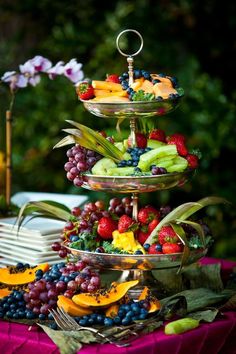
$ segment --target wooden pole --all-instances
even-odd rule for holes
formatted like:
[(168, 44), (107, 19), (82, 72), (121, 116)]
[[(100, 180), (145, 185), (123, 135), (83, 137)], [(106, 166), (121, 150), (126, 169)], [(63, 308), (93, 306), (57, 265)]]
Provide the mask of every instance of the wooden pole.
[(11, 192), (12, 180), (12, 114), (11, 110), (7, 110), (6, 113), (6, 202), (9, 207), (11, 200), (11, 196), (12, 190)]

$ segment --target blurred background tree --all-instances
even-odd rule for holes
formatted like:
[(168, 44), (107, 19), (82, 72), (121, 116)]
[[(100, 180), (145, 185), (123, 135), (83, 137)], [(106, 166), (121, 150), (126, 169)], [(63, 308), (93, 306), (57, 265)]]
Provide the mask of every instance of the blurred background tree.
[[(199, 147), (203, 156), (199, 170), (191, 182), (182, 188), (141, 196), (142, 201), (158, 205), (169, 204), (176, 206), (186, 201), (194, 201), (208, 195), (217, 195), (227, 198), (233, 203), (231, 208), (213, 207), (207, 210), (208, 221), (213, 229), (216, 241), (210, 253), (215, 256), (235, 259), (236, 244), (235, 239), (236, 228), (235, 207), (236, 186), (234, 180), (234, 160), (236, 149), (235, 130), (235, 59), (236, 41), (235, 37), (236, 17), (234, 0), (223, 3), (209, 0), (204, 1), (184, 0), (175, 1), (163, 0), (121, 0), (105, 2), (75, 0), (66, 4), (60, 0), (42, 0), (38, 2), (31, 0), (0, 0), (0, 76), (6, 71), (18, 69), (18, 65), (38, 54), (48, 58), (55, 64), (59, 60), (68, 61), (73, 57), (83, 64), (84, 76), (102, 80), (107, 73), (121, 73), (126, 70), (126, 61), (116, 50), (115, 39), (120, 31), (127, 28), (133, 28), (139, 31), (144, 39), (144, 49), (135, 61), (136, 67), (177, 76), (186, 94), (181, 106), (174, 112), (167, 116), (156, 119), (156, 124), (170, 134), (178, 131), (186, 135), (190, 147)], [(70, 182), (66, 180), (63, 168), (66, 149), (52, 150), (53, 145), (62, 137), (61, 130), (66, 126), (65, 119), (73, 119), (97, 129), (105, 129), (114, 134), (115, 120), (107, 120), (97, 119), (85, 111), (82, 105), (78, 103), (74, 88), (64, 77), (59, 77), (53, 82), (46, 78), (35, 88), (29, 87), (17, 93), (14, 109), (13, 148), (13, 192), (25, 190), (70, 193), (87, 193), (90, 199), (104, 198), (101, 194), (75, 189)], [(0, 86), (0, 150), (4, 150), (4, 121), (10, 98), (8, 88)], [(126, 124), (122, 128), (129, 129)]]

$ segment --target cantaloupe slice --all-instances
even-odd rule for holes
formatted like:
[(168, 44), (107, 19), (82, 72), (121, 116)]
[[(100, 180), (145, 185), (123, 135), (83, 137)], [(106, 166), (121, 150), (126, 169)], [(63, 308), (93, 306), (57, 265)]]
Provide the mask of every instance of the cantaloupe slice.
[(142, 78), (135, 79), (135, 81), (131, 85), (130, 87), (135, 91), (137, 91), (142, 85), (144, 81), (144, 80), (143, 76)]
[(177, 94), (177, 92), (174, 88), (169, 86), (164, 83), (160, 82), (161, 83), (156, 83), (153, 87), (153, 91), (156, 97), (160, 96), (164, 99), (166, 99), (168, 98), (170, 94)]
[(121, 84), (111, 82), (103, 81), (93, 80), (92, 83), (93, 88), (96, 89), (106, 90), (115, 91), (123, 91)]
[(165, 84), (170, 87), (173, 88), (173, 85), (170, 79), (171, 78), (159, 76), (158, 74), (151, 74), (152, 79), (156, 79), (161, 81), (160, 82)]
[(148, 80), (144, 80), (144, 81), (140, 87), (139, 90), (143, 90), (146, 93), (153, 93), (153, 87), (154, 87), (153, 83)]

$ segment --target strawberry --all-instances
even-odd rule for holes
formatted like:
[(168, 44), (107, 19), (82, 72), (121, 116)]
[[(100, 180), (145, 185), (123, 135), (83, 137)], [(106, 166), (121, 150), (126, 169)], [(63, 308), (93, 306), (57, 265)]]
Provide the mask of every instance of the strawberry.
[(103, 217), (98, 221), (98, 225), (97, 232), (101, 238), (106, 239), (112, 239), (112, 232), (117, 229), (117, 222), (115, 221), (110, 217)]
[(143, 224), (148, 224), (154, 219), (158, 219), (160, 216), (160, 214), (158, 210), (151, 206), (147, 206), (142, 208), (141, 208), (138, 213), (138, 221), (142, 223)]
[(127, 215), (125, 214), (121, 216), (118, 222), (118, 230), (121, 234), (122, 233), (129, 231), (132, 225), (134, 225), (134, 220), (130, 217)]
[(76, 91), (80, 99), (84, 100), (88, 100), (94, 97), (94, 89), (92, 85), (87, 82), (82, 82), (76, 87)]
[(148, 225), (148, 232), (151, 233), (159, 223), (159, 220), (157, 219), (153, 219)]
[(164, 131), (160, 129), (154, 129), (150, 132), (149, 137), (149, 139), (152, 139), (160, 141), (165, 143), (166, 141), (166, 136)]
[[(135, 133), (136, 139), (136, 141), (137, 147), (142, 148), (146, 148), (147, 146), (147, 140), (146, 136), (142, 133), (138, 132)], [(132, 146), (131, 137), (132, 136), (129, 136), (128, 141), (128, 146), (130, 147)]]
[(185, 145), (185, 137), (183, 135), (179, 134), (173, 134), (173, 135), (167, 138), (167, 140), (168, 144), (172, 144), (176, 145), (177, 150), (179, 155), (182, 156), (186, 156), (188, 153), (188, 151)]
[(110, 82), (116, 83), (120, 83), (119, 76), (116, 74), (111, 74), (107, 75), (107, 76), (105, 81)]
[(150, 234), (150, 232), (148, 232), (148, 230), (147, 225), (142, 226), (138, 231), (137, 238), (137, 239), (140, 244), (143, 245), (147, 239)]
[(191, 154), (189, 154), (185, 157), (188, 162), (188, 167), (192, 169), (193, 169), (197, 168), (199, 163), (199, 159), (197, 155)]
[(182, 247), (179, 245), (180, 244), (167, 242), (163, 244), (162, 249), (163, 253), (165, 254), (178, 253), (182, 252)]
[(167, 242), (176, 243), (180, 240), (179, 239), (177, 235), (171, 226), (163, 226), (158, 233), (158, 240), (161, 245), (162, 245)]
[(148, 252), (148, 254), (162, 254), (163, 252), (162, 253), (161, 248), (159, 244), (153, 244), (149, 247)]

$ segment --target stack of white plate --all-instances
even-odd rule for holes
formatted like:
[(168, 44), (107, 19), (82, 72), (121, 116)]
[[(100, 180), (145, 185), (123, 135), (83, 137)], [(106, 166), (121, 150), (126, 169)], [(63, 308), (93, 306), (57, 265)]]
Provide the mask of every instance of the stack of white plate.
[[(60, 242), (60, 235), (65, 223), (65, 222), (49, 219), (39, 217), (32, 219), (29, 217), (25, 219), (19, 230), (16, 224), (16, 218), (0, 218), (0, 267), (3, 267), (7, 265), (14, 265), (19, 262), (35, 265), (46, 262), (52, 264), (62, 261), (57, 252), (51, 250), (51, 246), (53, 242)], [(62, 203), (72, 209), (74, 206), (78, 206), (82, 204), (87, 200), (87, 196), (79, 196), (48, 193), (22, 192), (17, 194), (12, 198), (12, 202), (20, 207), (25, 203), (30, 201), (45, 200), (53, 200)]]
[(4, 219), (0, 219), (0, 266), (15, 264), (18, 262), (27, 263), (31, 265), (47, 262), (50, 264), (56, 263), (61, 260), (57, 253), (51, 249), (52, 243), (60, 241), (60, 234), (65, 223), (60, 221), (41, 218), (32, 219), (24, 224), (19, 231), (16, 224), (16, 218), (8, 218)]

